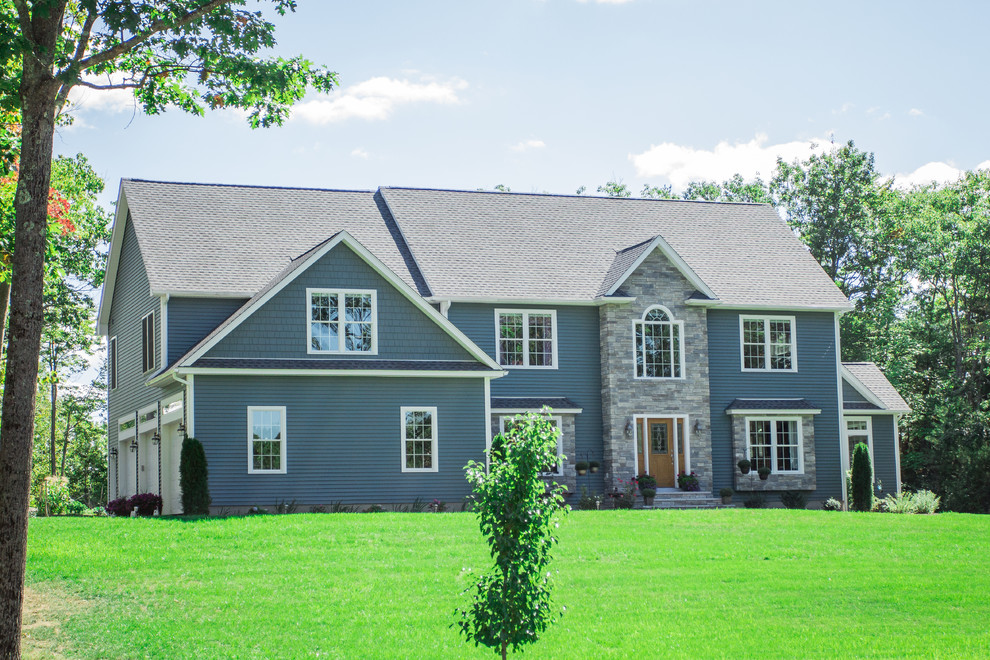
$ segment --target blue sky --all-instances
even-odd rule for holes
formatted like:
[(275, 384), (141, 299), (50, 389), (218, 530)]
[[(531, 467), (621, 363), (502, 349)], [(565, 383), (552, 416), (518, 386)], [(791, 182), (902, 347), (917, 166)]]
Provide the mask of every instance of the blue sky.
[(302, 54), (339, 72), (341, 87), (328, 97), (308, 97), (283, 128), (251, 130), (234, 111), (219, 111), (200, 118), (173, 111), (157, 117), (143, 116), (124, 92), (78, 94), (75, 124), (56, 135), (57, 153), (85, 153), (107, 182), (106, 202), (114, 198), (120, 177), (186, 181), (368, 189), (386, 185), (474, 189), (506, 184), (515, 191), (568, 193), (618, 178), (638, 191), (644, 183), (683, 186), (690, 180), (771, 173), (775, 156), (806, 157), (809, 141), (850, 140), (876, 154), (878, 169), (906, 183), (955, 177), (959, 170), (990, 166), (986, 64), (990, 59), (985, 30), (990, 23), (990, 2), (728, 2), (525, 0), (498, 2), (333, 2), (299, 0), (298, 13), (277, 21), (280, 54)]

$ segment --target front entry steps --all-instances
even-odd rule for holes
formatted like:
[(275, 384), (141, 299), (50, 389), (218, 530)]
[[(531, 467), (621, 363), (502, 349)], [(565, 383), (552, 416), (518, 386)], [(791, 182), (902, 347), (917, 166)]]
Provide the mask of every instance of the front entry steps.
[(662, 488), (657, 490), (653, 505), (645, 508), (652, 509), (701, 509), (732, 508), (734, 504), (723, 505), (720, 498), (706, 492), (688, 492), (673, 488)]

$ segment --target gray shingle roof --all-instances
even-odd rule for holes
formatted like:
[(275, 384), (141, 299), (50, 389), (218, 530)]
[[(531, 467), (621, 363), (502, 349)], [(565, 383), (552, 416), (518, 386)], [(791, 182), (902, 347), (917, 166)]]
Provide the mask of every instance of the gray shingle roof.
[(436, 296), (534, 298), (588, 301), (601, 292), (609, 274), (616, 270), (618, 253), (660, 235), (725, 304), (791, 307), (847, 307), (849, 303), (771, 206), (763, 205), (414, 189), (380, 188), (383, 195)]
[(772, 208), (758, 205), (394, 188), (381, 188), (378, 192), (174, 183), (123, 180), (123, 190), (146, 265), (151, 291), (180, 294), (225, 293), (252, 297), (285, 268), (293, 258), (344, 229), (421, 294), (445, 297), (588, 301), (608, 290), (638, 257), (654, 237), (662, 237), (724, 304), (796, 308), (839, 308), (849, 304)]
[(871, 362), (844, 362), (843, 365), (856, 380), (870, 391), (883, 405), (888, 410), (908, 413), (911, 409), (894, 387), (887, 379), (877, 365)]
[(178, 293), (225, 292), (252, 297), (295, 258), (342, 229), (347, 231), (405, 281), (418, 290), (417, 278), (383, 218), (373, 192), (156, 182), (124, 179), (122, 187), (140, 245), (152, 291)]
[(860, 402), (844, 401), (844, 410), (881, 410), (878, 406), (868, 402)]
[(581, 407), (566, 397), (491, 397), (491, 409), (498, 410), (532, 410), (537, 411), (548, 405), (552, 410), (570, 410), (581, 409)]

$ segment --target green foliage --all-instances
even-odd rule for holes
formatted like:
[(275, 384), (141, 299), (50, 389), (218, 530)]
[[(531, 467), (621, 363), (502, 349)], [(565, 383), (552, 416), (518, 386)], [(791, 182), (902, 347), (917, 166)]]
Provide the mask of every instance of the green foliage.
[(183, 513), (187, 515), (204, 515), (209, 513), (210, 498), (208, 486), (208, 470), (205, 452), (201, 443), (193, 437), (186, 436), (182, 443), (180, 458), (180, 485)]
[(44, 479), (36, 497), (36, 503), (39, 516), (49, 516), (64, 515), (68, 513), (71, 500), (69, 493), (68, 481), (65, 477), (49, 476)]
[(913, 514), (933, 514), (938, 510), (941, 500), (935, 493), (927, 490), (922, 490), (915, 492), (903, 491), (896, 495), (888, 495), (883, 502), (883, 510), (890, 513)]
[(640, 194), (641, 198), (656, 199), (679, 199), (679, 196), (673, 193), (671, 185), (651, 186), (645, 183)]
[(736, 464), (742, 474), (748, 474), (751, 469), (752, 464), (750, 460), (746, 459), (742, 459)]
[(545, 466), (556, 462), (557, 431), (552, 424), (548, 409), (542, 413), (516, 417), (519, 421), (501, 441), (502, 458), (490, 457), (490, 466), (487, 472), (483, 463), (472, 461), (465, 467), (476, 499), (475, 511), (481, 532), (486, 539), (494, 565), (474, 586), (470, 606), (460, 610), (457, 624), (469, 641), (496, 649), (504, 658), (509, 648), (514, 651), (534, 642), (559, 616), (551, 606), (551, 580), (547, 569), (556, 539), (551, 532), (563, 504), (562, 487), (555, 483), (546, 484), (540, 475)]
[(873, 503), (873, 482), (872, 469), (868, 446), (864, 443), (858, 443), (854, 448), (850, 483), (852, 495), (851, 502), (852, 508), (858, 511), (871, 511)]
[(781, 493), (781, 501), (784, 507), (788, 509), (805, 509), (807, 505), (807, 493), (803, 491), (793, 491), (789, 490)]
[(720, 497), (732, 497), (734, 493), (733, 489), (728, 487), (722, 487), (719, 492)]
[(575, 469), (580, 472), (588, 470), (590, 466), (588, 462), (584, 461), (579, 461), (575, 463)]
[(743, 503), (746, 509), (761, 509), (766, 507), (766, 497), (761, 493), (754, 493), (745, 498)]
[(841, 501), (834, 498), (828, 498), (823, 504), (822, 508), (826, 511), (842, 511), (843, 505)]
[(616, 180), (611, 180), (597, 188), (597, 192), (602, 193), (609, 197), (622, 198), (627, 198), (633, 196), (627, 185)]
[(644, 489), (656, 489), (657, 485), (656, 479), (650, 475), (642, 474), (637, 477), (637, 484), (641, 491)]
[(579, 510), (596, 510), (600, 508), (602, 500), (601, 495), (592, 495), (586, 486), (582, 486), (578, 506)]
[(727, 202), (742, 202), (770, 204), (774, 203), (767, 184), (759, 177), (747, 183), (740, 174), (735, 174), (731, 179), (719, 183), (712, 181), (689, 182), (682, 199)]

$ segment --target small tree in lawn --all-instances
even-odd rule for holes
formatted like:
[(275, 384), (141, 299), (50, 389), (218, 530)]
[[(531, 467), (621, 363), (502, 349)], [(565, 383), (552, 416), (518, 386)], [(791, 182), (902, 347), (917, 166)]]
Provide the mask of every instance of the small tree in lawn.
[(547, 568), (551, 559), (551, 550), (557, 540), (551, 533), (563, 503), (562, 487), (554, 482), (548, 486), (539, 474), (562, 459), (557, 456), (557, 431), (552, 425), (548, 408), (540, 413), (519, 417), (511, 430), (493, 441), (489, 469), (482, 463), (470, 461), (466, 467), (468, 480), (473, 484), (479, 526), (489, 545), (495, 566), (474, 585), (470, 607), (458, 611), (461, 630), (469, 640), (497, 649), (505, 660), (509, 646), (515, 651), (524, 645), (535, 642), (543, 631), (559, 617), (551, 607), (551, 580)]
[(854, 448), (851, 479), (852, 487), (852, 504), (854, 509), (858, 511), (871, 511), (873, 502), (873, 487), (872, 470), (868, 446), (864, 443), (858, 443)]
[(195, 438), (186, 436), (182, 443), (180, 459), (180, 485), (183, 513), (187, 515), (204, 514), (209, 514), (210, 497), (208, 487), (208, 473), (205, 452), (201, 443)]

